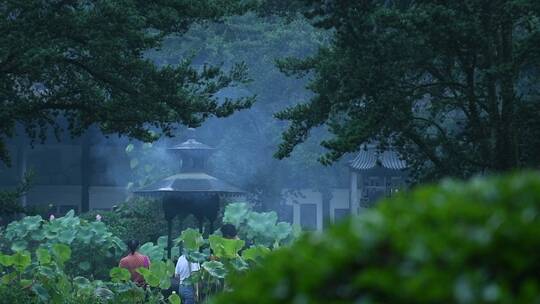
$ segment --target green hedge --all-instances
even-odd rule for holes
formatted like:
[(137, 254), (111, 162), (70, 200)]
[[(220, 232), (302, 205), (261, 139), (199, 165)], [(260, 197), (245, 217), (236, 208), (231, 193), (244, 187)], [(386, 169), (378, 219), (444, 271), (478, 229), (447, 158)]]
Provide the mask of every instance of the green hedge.
[(411, 303), (540, 303), (540, 175), (536, 173), (524, 173), (509, 176), (484, 179), (474, 179), (466, 183), (446, 181), (437, 186), (427, 186), (380, 203), (377, 207), (366, 212), (359, 217), (336, 226), (325, 233), (306, 236), (291, 247), (280, 250), (270, 255), (262, 267), (233, 280), (230, 293), (225, 293), (214, 299), (214, 303)]

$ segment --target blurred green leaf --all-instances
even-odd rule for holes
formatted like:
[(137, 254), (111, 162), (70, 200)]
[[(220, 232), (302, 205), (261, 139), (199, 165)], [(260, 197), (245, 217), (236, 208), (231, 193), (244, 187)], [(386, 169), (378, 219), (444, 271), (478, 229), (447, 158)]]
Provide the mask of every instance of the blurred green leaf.
[(134, 145), (130, 143), (130, 144), (127, 145), (125, 149), (125, 151), (128, 155), (129, 154), (133, 151), (134, 148)]
[(127, 269), (119, 267), (115, 267), (110, 270), (109, 274), (113, 282), (126, 282), (130, 280), (131, 279), (131, 275), (129, 271)]
[(19, 272), (23, 272), (31, 263), (31, 256), (30, 252), (26, 251), (20, 251), (12, 255), (12, 264)]
[(181, 235), (179, 239), (182, 240), (184, 248), (188, 250), (197, 250), (204, 244), (204, 240), (202, 236), (199, 231), (196, 230), (191, 228), (189, 228), (183, 231), (182, 231)]
[(71, 258), (71, 248), (68, 246), (64, 244), (53, 244), (52, 247), (52, 252), (53, 254), (56, 258), (59, 263), (62, 264)]
[(130, 160), (130, 168), (133, 169), (137, 167), (139, 163), (139, 160), (136, 158), (134, 158)]
[(181, 304), (181, 300), (179, 296), (175, 293), (172, 293), (168, 298), (169, 303), (172, 304)]
[(222, 279), (226, 277), (227, 272), (225, 269), (224, 265), (220, 262), (216, 261), (207, 261), (202, 264), (203, 269), (204, 269), (212, 276), (216, 278)]
[(3, 255), (5, 254), (0, 253), (0, 265), (2, 265), (7, 267), (13, 265), (13, 260), (12, 256), (8, 255)]
[(228, 239), (215, 235), (210, 235), (209, 240), (210, 246), (213, 251), (214, 255), (220, 258), (226, 258), (230, 259), (234, 258), (238, 256), (238, 252), (241, 250), (245, 243), (245, 241), (237, 239)]
[(244, 203), (231, 203), (226, 206), (223, 217), (223, 222), (232, 224), (238, 228), (241, 224), (247, 220), (248, 215), (250, 211), (248, 204)]
[(31, 288), (32, 291), (37, 295), (40, 300), (40, 301), (45, 302), (45, 303), (49, 301), (50, 297), (48, 292), (47, 291), (43, 286), (44, 285), (37, 283), (39, 284), (33, 284)]
[(22, 240), (18, 240), (18, 241), (13, 242), (11, 246), (11, 250), (15, 252), (18, 252), (26, 249), (28, 245), (27, 241)]
[(36, 255), (38, 260), (41, 265), (46, 265), (50, 263), (51, 261), (51, 255), (48, 249), (42, 248), (38, 248), (36, 251)]
[(257, 246), (253, 246), (247, 249), (242, 252), (242, 256), (245, 260), (249, 260), (257, 262), (259, 262), (272, 251), (264, 246), (259, 245)]

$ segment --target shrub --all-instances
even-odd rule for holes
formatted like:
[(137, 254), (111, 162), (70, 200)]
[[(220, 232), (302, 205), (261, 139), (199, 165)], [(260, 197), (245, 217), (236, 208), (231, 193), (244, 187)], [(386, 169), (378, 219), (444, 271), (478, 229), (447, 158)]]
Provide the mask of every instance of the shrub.
[[(144, 198), (134, 198), (126, 202), (119, 204), (115, 211), (91, 211), (80, 216), (89, 221), (94, 221), (98, 214), (102, 217), (101, 221), (107, 225), (109, 231), (114, 235), (125, 241), (132, 239), (137, 239), (141, 244), (149, 242), (156, 242), (159, 237), (167, 234), (167, 222), (163, 213), (160, 201)], [(176, 218), (173, 222), (173, 231), (178, 233), (187, 227), (196, 227), (193, 216), (183, 219)]]
[(232, 280), (232, 292), (219, 295), (212, 303), (473, 303), (540, 303), (540, 220), (540, 175), (536, 173), (524, 173), (510, 176), (471, 180), (467, 183), (444, 181), (439, 186), (427, 186), (382, 202), (376, 207), (355, 218), (334, 227), (322, 235), (314, 234), (305, 236), (292, 246), (270, 254), (264, 262), (264, 266)]

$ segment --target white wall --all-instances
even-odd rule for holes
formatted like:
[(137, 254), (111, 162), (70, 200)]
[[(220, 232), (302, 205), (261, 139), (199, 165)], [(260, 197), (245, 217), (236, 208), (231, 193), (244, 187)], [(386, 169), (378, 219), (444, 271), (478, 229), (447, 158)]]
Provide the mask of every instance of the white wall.
[[(78, 206), (80, 209), (81, 193), (81, 186), (43, 186), (37, 185), (32, 187), (27, 196), (27, 202), (31, 205), (41, 205), (46, 206), (50, 204), (53, 204), (57, 206), (72, 205)], [(97, 209), (109, 209), (126, 199), (127, 195), (126, 191), (124, 187), (90, 187), (89, 192), (90, 206), (90, 210)]]
[[(322, 201), (322, 194), (310, 189), (306, 189), (304, 190), (298, 191), (298, 195), (286, 195), (285, 200), (286, 204), (293, 206), (293, 225), (301, 225), (301, 214), (300, 210), (302, 204), (316, 204), (316, 223), (317, 230), (321, 231), (323, 226)], [(330, 202), (330, 217), (333, 222), (335, 219), (335, 209), (349, 209), (349, 189), (342, 188), (344, 189), (334, 189), (331, 201)], [(288, 193), (285, 190), (284, 193)]]

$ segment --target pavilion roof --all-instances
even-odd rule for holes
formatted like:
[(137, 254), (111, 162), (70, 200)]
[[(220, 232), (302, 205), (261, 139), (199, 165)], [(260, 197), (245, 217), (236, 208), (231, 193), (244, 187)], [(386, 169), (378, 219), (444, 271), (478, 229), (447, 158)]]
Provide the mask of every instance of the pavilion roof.
[(144, 194), (151, 195), (182, 193), (231, 194), (239, 194), (244, 193), (244, 191), (221, 180), (205, 173), (199, 172), (193, 173), (182, 173), (170, 176), (140, 189), (134, 191), (134, 193), (144, 195)]

